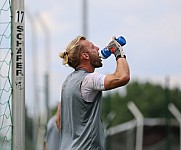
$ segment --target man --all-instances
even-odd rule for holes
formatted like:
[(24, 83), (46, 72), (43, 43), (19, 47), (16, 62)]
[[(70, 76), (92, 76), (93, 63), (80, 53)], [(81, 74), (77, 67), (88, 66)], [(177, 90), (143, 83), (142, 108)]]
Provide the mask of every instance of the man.
[(99, 55), (99, 48), (82, 36), (78, 36), (69, 44), (64, 52), (60, 53), (60, 57), (63, 59), (63, 63), (66, 64), (75, 69), (71, 74), (67, 77), (62, 86), (61, 101), (58, 106), (59, 112), (57, 112), (57, 122), (60, 127), (60, 134), (61, 138), (59, 150), (104, 150), (105, 138), (103, 126), (101, 119), (102, 103), (102, 91), (110, 90), (116, 88), (126, 85), (130, 79), (130, 73), (128, 64), (122, 48), (120, 44), (116, 42), (114, 37), (107, 47), (115, 56), (117, 64), (116, 68), (114, 73), (108, 75), (104, 75), (99, 73), (94, 72), (96, 68), (102, 67), (102, 61)]
[(59, 150), (59, 142), (60, 138), (59, 140), (60, 135), (56, 124), (56, 115), (53, 116), (53, 118), (52, 116), (48, 122), (47, 126), (47, 130), (45, 138), (45, 150)]

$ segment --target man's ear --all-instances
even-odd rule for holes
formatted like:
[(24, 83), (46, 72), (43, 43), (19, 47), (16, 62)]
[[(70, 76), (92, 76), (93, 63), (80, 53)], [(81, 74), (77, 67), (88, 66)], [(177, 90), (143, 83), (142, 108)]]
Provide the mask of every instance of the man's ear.
[(89, 59), (89, 57), (88, 53), (82, 53), (81, 56), (85, 59)]

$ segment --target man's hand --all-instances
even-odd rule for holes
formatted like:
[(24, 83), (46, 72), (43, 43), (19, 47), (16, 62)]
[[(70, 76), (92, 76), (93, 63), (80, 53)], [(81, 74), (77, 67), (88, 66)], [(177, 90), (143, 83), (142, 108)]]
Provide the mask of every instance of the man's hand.
[(124, 54), (122, 46), (116, 41), (116, 37), (114, 35), (112, 38), (112, 41), (108, 44), (107, 49), (109, 50), (115, 55), (116, 59), (116, 60), (121, 57), (122, 58), (126, 58), (125, 54)]

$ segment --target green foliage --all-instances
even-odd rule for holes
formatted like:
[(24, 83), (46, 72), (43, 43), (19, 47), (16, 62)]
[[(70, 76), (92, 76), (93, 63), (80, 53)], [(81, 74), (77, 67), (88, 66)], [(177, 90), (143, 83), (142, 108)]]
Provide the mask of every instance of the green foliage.
[(127, 107), (127, 103), (132, 100), (143, 114), (145, 118), (146, 117), (154, 118), (161, 117), (168, 117), (168, 109), (167, 107), (170, 102), (174, 103), (181, 111), (181, 92), (178, 88), (172, 89), (163, 88), (161, 85), (152, 84), (148, 82), (144, 83), (140, 83), (136, 81), (129, 83), (126, 87), (126, 95), (122, 96), (118, 92), (113, 94), (104, 96), (103, 99), (103, 121), (105, 122), (107, 121), (107, 117), (110, 112), (114, 112), (117, 114), (111, 122), (112, 127), (113, 126), (130, 120), (133, 119), (133, 116)]

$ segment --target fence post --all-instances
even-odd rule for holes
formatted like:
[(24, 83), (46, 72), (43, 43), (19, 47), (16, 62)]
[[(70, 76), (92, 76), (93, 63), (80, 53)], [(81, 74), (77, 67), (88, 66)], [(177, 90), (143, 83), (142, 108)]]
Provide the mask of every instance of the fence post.
[(180, 150), (181, 150), (181, 114), (174, 104), (172, 103), (171, 102), (168, 106), (169, 111), (170, 111), (179, 123), (180, 129)]
[(24, 35), (24, 0), (12, 0), (12, 13), (11, 11), (12, 17), (12, 35), (11, 39), (12, 47), (12, 84), (13, 88), (12, 95), (12, 105), (13, 125), (13, 137), (12, 146), (13, 150), (25, 150), (25, 56), (24, 58), (25, 54), (24, 42), (25, 44)]
[(130, 110), (136, 119), (137, 123), (136, 140), (136, 150), (142, 150), (143, 136), (143, 116), (139, 110), (133, 102), (129, 102), (128, 105), (129, 110)]

